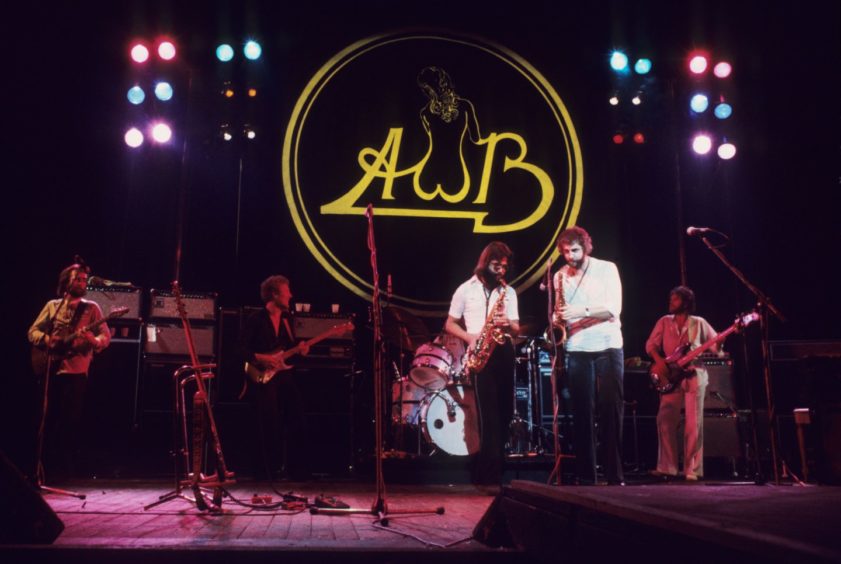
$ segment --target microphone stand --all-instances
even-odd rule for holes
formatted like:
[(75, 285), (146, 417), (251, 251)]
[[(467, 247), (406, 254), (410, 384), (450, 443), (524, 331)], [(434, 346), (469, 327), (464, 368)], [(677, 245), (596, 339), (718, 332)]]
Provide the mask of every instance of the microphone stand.
[[(757, 308), (760, 314), (760, 341), (762, 356), (762, 365), (764, 384), (766, 395), (768, 422), (774, 480), (776, 486), (780, 484), (779, 464), (777, 444), (775, 408), (771, 378), (770, 365), (769, 338), (769, 312), (782, 322), (786, 321), (785, 317), (765, 293), (749, 281), (742, 272), (725, 257), (718, 247), (713, 246), (705, 236), (701, 236), (702, 242), (742, 283), (757, 299)], [(750, 386), (747, 385), (748, 395), (750, 403), (755, 462), (757, 474), (756, 479), (757, 484), (764, 483), (761, 473), (761, 463), (758, 455), (757, 434), (756, 429), (757, 419)]]
[[(51, 375), (53, 368), (53, 355), (49, 354), (49, 349), (47, 353), (46, 369), (44, 375), (44, 385), (41, 414), (37, 437), (35, 476), (35, 486), (41, 492), (51, 493), (75, 497), (81, 500), (85, 500), (87, 495), (72, 491), (52, 487), (45, 485), (45, 474), (43, 462), (43, 454), (48, 408), (49, 386)], [(62, 308), (66, 308), (68, 301), (68, 295), (65, 291), (62, 301), (57, 309), (53, 319), (57, 317)]]
[(376, 498), (369, 509), (357, 508), (328, 508), (314, 507), (310, 509), (311, 514), (341, 515), (365, 513), (377, 516), (375, 522), (388, 527), (388, 514), (414, 514), (425, 513), (444, 514), (444, 506), (433, 509), (405, 509), (397, 511), (390, 511), (387, 505), (382, 465), (383, 455), (383, 414), (385, 407), (384, 401), (385, 363), (384, 341), (382, 334), (382, 313), (379, 290), (379, 279), (373, 225), (373, 205), (369, 204), (365, 213), (368, 223), (367, 243), (370, 253), (370, 258), (373, 275), (372, 308), (372, 318), (374, 338), (373, 361), (374, 383), (375, 441)]

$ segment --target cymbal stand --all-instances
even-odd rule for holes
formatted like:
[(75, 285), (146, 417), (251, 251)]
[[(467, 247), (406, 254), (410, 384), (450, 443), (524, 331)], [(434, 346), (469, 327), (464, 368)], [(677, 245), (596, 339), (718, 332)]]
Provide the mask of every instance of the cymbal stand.
[[(214, 377), (213, 373), (204, 371), (214, 369), (216, 364), (203, 364), (194, 367), (189, 365), (180, 366), (173, 374), (175, 411), (173, 415), (172, 438), (173, 442), (174, 484), (174, 489), (167, 493), (160, 495), (156, 501), (144, 506), (145, 511), (174, 499), (183, 499), (195, 505), (203, 511), (208, 508), (205, 500), (199, 497), (193, 498), (183, 493), (184, 489), (189, 489), (191, 484), (189, 473), (191, 457), (187, 420), (185, 387), (190, 383), (201, 377), (206, 380)], [(193, 456), (201, 456), (201, 453), (192, 453)]]
[(373, 205), (369, 204), (365, 214), (368, 221), (367, 246), (370, 252), (370, 258), (373, 274), (372, 317), (374, 333), (373, 367), (374, 377), (375, 441), (376, 498), (370, 508), (326, 508), (314, 507), (309, 510), (313, 514), (339, 515), (360, 514), (371, 514), (377, 517), (375, 522), (388, 527), (389, 515), (401, 514), (405, 515), (426, 513), (431, 514), (444, 514), (444, 506), (433, 509), (411, 509), (389, 510), (386, 497), (382, 463), (383, 459), (383, 416), (385, 408), (384, 394), (385, 372), (385, 345), (382, 333), (382, 310), (380, 301), (379, 280), (373, 225)]

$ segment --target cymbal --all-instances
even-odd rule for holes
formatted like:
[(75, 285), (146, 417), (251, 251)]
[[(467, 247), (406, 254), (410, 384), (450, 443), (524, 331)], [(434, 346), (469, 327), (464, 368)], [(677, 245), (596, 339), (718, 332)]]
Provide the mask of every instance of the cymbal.
[(430, 334), (428, 328), (420, 318), (405, 309), (395, 306), (390, 306), (383, 309), (383, 334), (385, 339), (394, 345), (408, 351), (414, 351), (423, 344), (430, 340)]

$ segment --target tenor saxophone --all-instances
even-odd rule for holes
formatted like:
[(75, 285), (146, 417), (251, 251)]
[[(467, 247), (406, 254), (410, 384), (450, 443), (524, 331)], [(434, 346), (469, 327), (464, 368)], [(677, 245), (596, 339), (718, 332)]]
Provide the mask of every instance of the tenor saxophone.
[(493, 322), (496, 316), (504, 313), (507, 286), (505, 281), (500, 278), (500, 291), (499, 296), (490, 311), (479, 335), (473, 347), (468, 351), (465, 363), (465, 370), (468, 376), (476, 375), (484, 369), (493, 351), (497, 345), (504, 343), (508, 335), (498, 326)]
[[(568, 337), (566, 323), (561, 314), (561, 309), (566, 305), (563, 287), (564, 275), (563, 269), (559, 273), (559, 279), (555, 289), (555, 301), (552, 318), (552, 326), (547, 330), (547, 334), (544, 336), (546, 341), (553, 341), (560, 346), (564, 346)], [(551, 330), (552, 334), (548, 334)]]

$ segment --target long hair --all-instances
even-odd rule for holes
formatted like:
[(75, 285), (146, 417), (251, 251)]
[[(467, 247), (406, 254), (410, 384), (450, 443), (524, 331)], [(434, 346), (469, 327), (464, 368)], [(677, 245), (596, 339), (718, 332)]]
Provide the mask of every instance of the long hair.
[[(473, 272), (484, 282), (488, 267), (491, 261), (498, 261), (504, 258), (508, 259), (510, 264), (513, 257), (513, 253), (509, 247), (504, 243), (499, 241), (493, 241), (485, 247), (479, 257)], [(509, 264), (509, 270), (511, 267)]]
[(63, 297), (68, 288), (68, 287), (76, 272), (84, 272), (89, 275), (90, 269), (86, 264), (74, 263), (62, 270), (59, 275), (56, 293), (58, 297)]
[(693, 290), (686, 286), (677, 286), (670, 291), (670, 295), (678, 295), (681, 299), (686, 312), (690, 314), (694, 313), (696, 306), (696, 298)]

